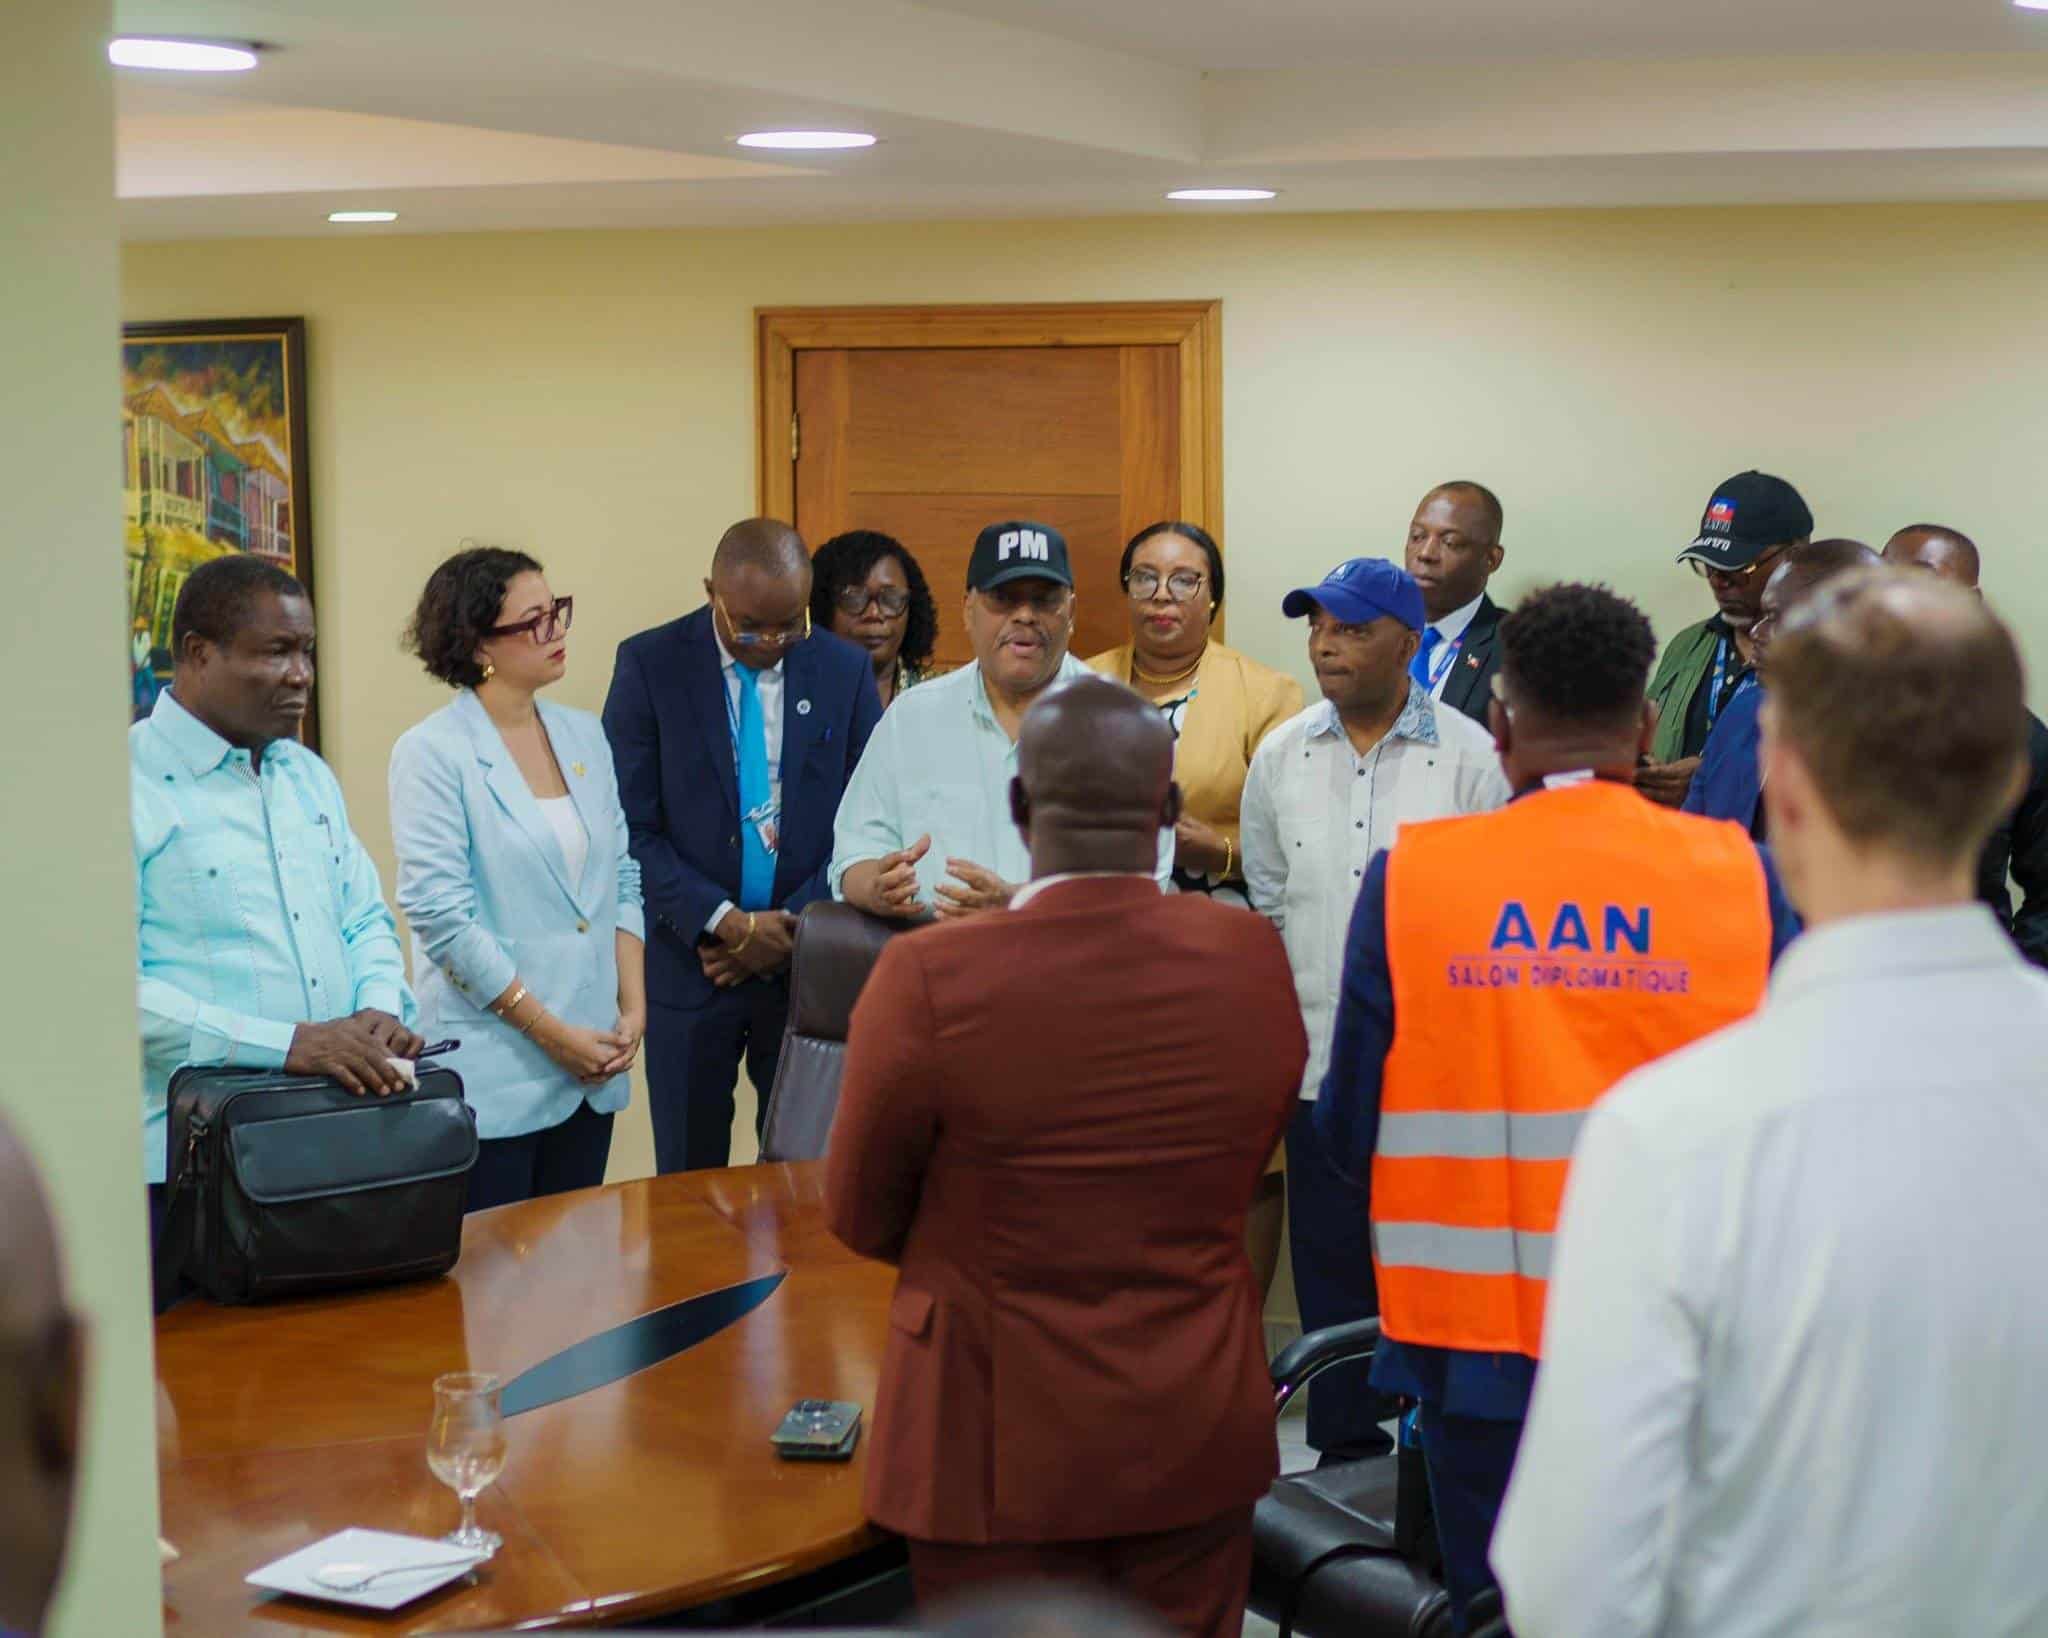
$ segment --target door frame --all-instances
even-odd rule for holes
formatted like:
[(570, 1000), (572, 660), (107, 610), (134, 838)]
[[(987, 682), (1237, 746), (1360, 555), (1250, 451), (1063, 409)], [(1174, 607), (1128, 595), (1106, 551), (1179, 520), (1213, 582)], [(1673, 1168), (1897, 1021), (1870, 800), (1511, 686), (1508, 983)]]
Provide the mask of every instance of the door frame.
[(1023, 347), (1171, 345), (1178, 350), (1180, 370), (1180, 518), (1220, 537), (1222, 517), (1221, 340), (1222, 302), (1206, 301), (887, 306), (769, 307), (755, 309), (756, 344), (757, 502), (761, 515), (795, 523), (794, 425), (795, 417), (795, 354), (801, 350), (851, 348)]

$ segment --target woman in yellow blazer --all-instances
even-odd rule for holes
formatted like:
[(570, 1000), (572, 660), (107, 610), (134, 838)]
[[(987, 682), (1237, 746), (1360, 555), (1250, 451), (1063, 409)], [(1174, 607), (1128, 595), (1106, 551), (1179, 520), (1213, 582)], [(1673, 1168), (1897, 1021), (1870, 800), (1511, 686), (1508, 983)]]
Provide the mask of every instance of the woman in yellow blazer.
[(1174, 876), (1176, 886), (1245, 903), (1239, 845), (1239, 810), (1250, 759), (1267, 732), (1305, 708), (1298, 682), (1210, 639), (1212, 623), (1223, 602), (1224, 572), (1220, 551), (1206, 531), (1186, 522), (1159, 522), (1138, 532), (1124, 550), (1120, 572), (1128, 600), (1132, 641), (1086, 662), (1097, 672), (1125, 683), (1158, 705), (1177, 734), (1175, 776), (1183, 791), (1185, 814), (1178, 828)]
[[(1206, 531), (1190, 523), (1165, 520), (1139, 531), (1125, 548), (1119, 570), (1128, 601), (1132, 641), (1087, 662), (1097, 672), (1123, 682), (1158, 705), (1176, 733), (1175, 776), (1183, 792), (1185, 813), (1177, 828), (1174, 885), (1246, 906), (1239, 849), (1240, 804), (1251, 757), (1267, 733), (1304, 709), (1304, 693), (1296, 681), (1212, 640), (1210, 631), (1224, 595), (1224, 569), (1219, 547)], [(1285, 1203), (1280, 1156), (1276, 1153), (1248, 1226), (1248, 1248), (1263, 1287), (1269, 1286), (1277, 1265)]]

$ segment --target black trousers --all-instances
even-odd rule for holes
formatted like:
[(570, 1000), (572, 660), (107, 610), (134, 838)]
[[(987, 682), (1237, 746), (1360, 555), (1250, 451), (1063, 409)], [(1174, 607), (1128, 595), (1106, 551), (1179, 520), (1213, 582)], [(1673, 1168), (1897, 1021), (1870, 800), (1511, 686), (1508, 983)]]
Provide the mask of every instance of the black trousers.
[[(1313, 1125), (1314, 1103), (1301, 1099), (1286, 1135), (1286, 1192), (1291, 1267), (1304, 1331), (1377, 1316), (1378, 1304), (1370, 1245), (1368, 1196), (1330, 1165)], [(1309, 1388), (1308, 1443), (1329, 1458), (1341, 1460), (1384, 1454), (1392, 1449), (1391, 1437), (1378, 1425), (1397, 1414), (1397, 1401), (1370, 1388), (1367, 1363), (1338, 1366), (1319, 1374)]]
[(608, 1159), (614, 1115), (597, 1113), (587, 1101), (579, 1101), (574, 1113), (554, 1127), (512, 1137), (480, 1140), (478, 1156), (469, 1178), (465, 1211), (475, 1211), (601, 1184)]
[(759, 1097), (755, 1123), (758, 1138), (787, 1025), (789, 996), (787, 977), (780, 975), (716, 991), (702, 1008), (677, 1008), (650, 1002), (645, 1048), (657, 1172), (662, 1173), (723, 1167), (729, 1164), (737, 1078), (742, 1057)]
[(1478, 1594), (1496, 1584), (1487, 1558), (1514, 1463), (1524, 1423), (1445, 1415), (1440, 1407), (1425, 1399), (1421, 1404), (1420, 1429), (1439, 1541), (1444, 1555), (1446, 1587), (1452, 1601), (1456, 1632), (1468, 1631), (1467, 1611)]

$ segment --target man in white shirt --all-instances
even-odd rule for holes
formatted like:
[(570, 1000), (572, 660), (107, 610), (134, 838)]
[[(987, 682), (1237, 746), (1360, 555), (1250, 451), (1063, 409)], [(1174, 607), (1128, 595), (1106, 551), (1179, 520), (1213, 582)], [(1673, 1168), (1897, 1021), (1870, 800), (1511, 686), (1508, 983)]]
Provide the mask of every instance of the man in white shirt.
[(2048, 1439), (2048, 1310), (2035, 1297), (2048, 1230), (2048, 982), (2029, 969), (1972, 892), (1979, 851), (2020, 784), (2026, 734), (2021, 665), (2009, 633), (1973, 597), (1929, 578), (1876, 569), (1837, 580), (1774, 634), (1774, 684), (1764, 717), (1765, 799), (1773, 848), (1808, 930), (1778, 964), (1767, 1003), (1755, 1017), (1627, 1078), (1588, 1118), (1568, 1181), (1545, 1326), (1548, 1345), (1492, 1557), (1519, 1638), (1607, 1635), (1992, 1635), (2048, 1632), (2048, 1491), (2039, 1476)]
[(1469, 480), (1455, 480), (1438, 486), (1422, 498), (1408, 528), (1404, 566), (1421, 588), (1427, 622), (1410, 672), (1434, 699), (1486, 725), (1493, 677), (1501, 667), (1497, 636), (1502, 613), (1486, 592), (1491, 575), (1502, 565), (1504, 514), (1499, 498), (1485, 486)]
[[(1029, 855), (1009, 811), (1010, 786), (1017, 773), (1019, 736), (1025, 711), (1056, 684), (1093, 674), (1069, 653), (1075, 614), (1074, 582), (1067, 544), (1059, 530), (1035, 521), (1004, 521), (981, 529), (969, 558), (962, 615), (976, 661), (904, 695), (885, 716), (847, 788), (836, 817), (829, 877), (834, 895), (872, 914), (901, 921), (972, 916), (1004, 908), (1030, 876)], [(1159, 838), (1156, 879), (1164, 891), (1170, 880), (1175, 840), (1170, 827)]]
[[(1350, 914), (1367, 865), (1405, 823), (1500, 808), (1511, 795), (1490, 733), (1455, 712), (1440, 710), (1409, 674), (1424, 623), (1423, 596), (1413, 577), (1386, 560), (1358, 558), (1337, 566), (1318, 586), (1291, 591), (1282, 604), (1287, 617), (1309, 619), (1309, 655), (1323, 698), (1271, 732), (1252, 758), (1242, 803), (1243, 867), (1251, 904), (1278, 926), (1288, 951), (1309, 1042), (1309, 1059), (1287, 1145), (1289, 1231), (1293, 1274), (1304, 1328), (1313, 1330), (1377, 1313), (1363, 1194), (1330, 1166), (1313, 1131), (1312, 1109), (1327, 1067)], [(1389, 1449), (1380, 1397), (1370, 1392), (1362, 1367), (1343, 1367), (1320, 1376), (1311, 1392), (1308, 1437), (1327, 1462), (1355, 1459)]]

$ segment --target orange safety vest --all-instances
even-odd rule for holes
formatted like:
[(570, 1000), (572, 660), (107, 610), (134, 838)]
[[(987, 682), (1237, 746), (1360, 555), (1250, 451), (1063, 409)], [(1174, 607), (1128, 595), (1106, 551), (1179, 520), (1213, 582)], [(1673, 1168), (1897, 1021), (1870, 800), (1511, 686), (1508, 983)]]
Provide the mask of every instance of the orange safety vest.
[(1394, 1038), (1385, 1063), (1371, 1190), (1373, 1250), (1384, 1334), (1405, 1343), (1539, 1357), (1551, 1246), (1573, 1143), (1589, 1108), (1627, 1073), (1750, 1014), (1764, 997), (1773, 938), (1766, 880), (1757, 850), (1738, 826), (1664, 810), (1620, 783), (1590, 780), (1534, 793), (1492, 813), (1405, 826), (1386, 866), (1386, 936), (1394, 1005)]

